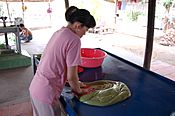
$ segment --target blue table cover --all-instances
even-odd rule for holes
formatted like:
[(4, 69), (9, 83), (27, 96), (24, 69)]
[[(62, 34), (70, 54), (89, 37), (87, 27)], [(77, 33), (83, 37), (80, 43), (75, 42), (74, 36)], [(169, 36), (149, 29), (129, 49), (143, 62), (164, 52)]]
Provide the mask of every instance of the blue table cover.
[(113, 105), (102, 107), (93, 106), (82, 103), (75, 97), (71, 97), (68, 95), (63, 95), (65, 99), (66, 103), (66, 110), (69, 112), (70, 116), (77, 116), (75, 115), (82, 116), (174, 116), (175, 114), (175, 82), (155, 73), (147, 70), (141, 67), (123, 59), (110, 53), (106, 51), (108, 55), (105, 59), (101, 67), (95, 68), (85, 68), (85, 71), (79, 74), (80, 80), (86, 82), (88, 82), (102, 79), (105, 80), (112, 80), (124, 82), (129, 88), (131, 91), (131, 97), (121, 102), (117, 103)]

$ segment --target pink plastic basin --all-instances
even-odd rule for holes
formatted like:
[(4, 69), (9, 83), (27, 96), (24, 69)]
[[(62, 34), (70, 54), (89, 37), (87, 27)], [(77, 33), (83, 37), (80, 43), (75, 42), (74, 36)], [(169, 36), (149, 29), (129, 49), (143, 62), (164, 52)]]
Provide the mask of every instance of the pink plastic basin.
[(81, 48), (81, 54), (82, 64), (80, 66), (89, 68), (93, 68), (101, 66), (105, 57), (107, 56), (107, 53), (103, 51), (98, 49), (88, 48)]

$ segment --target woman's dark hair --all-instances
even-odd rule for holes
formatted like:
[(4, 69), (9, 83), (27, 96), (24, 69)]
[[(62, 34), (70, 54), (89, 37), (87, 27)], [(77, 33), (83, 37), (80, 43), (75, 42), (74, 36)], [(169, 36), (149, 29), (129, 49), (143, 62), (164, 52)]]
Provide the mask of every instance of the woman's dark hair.
[(21, 23), (19, 26), (20, 27), (24, 27), (24, 24)]
[(88, 10), (84, 9), (78, 9), (77, 7), (73, 6), (69, 7), (66, 11), (65, 16), (66, 21), (70, 22), (72, 24), (75, 22), (79, 22), (83, 24), (82, 26), (85, 26), (89, 28), (92, 28), (96, 26), (96, 23), (94, 18), (90, 13)]

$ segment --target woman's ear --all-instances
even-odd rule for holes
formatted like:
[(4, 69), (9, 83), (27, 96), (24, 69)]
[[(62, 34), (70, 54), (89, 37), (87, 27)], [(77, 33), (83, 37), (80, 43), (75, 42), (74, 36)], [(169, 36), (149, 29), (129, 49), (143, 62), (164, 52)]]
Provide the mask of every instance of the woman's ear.
[(75, 29), (80, 29), (82, 24), (79, 22), (75, 22)]

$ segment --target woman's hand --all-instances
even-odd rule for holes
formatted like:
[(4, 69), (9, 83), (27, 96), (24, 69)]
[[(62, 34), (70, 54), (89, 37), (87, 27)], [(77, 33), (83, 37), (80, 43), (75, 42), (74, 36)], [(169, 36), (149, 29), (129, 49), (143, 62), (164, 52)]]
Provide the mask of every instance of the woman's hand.
[(84, 87), (88, 86), (87, 85), (80, 81), (79, 80), (79, 84), (80, 88)]
[(94, 88), (90, 86), (84, 85), (86, 86), (81, 87), (81, 92), (76, 94), (78, 95), (76, 96), (80, 97), (84, 95), (89, 94), (93, 92), (95, 92), (95, 88)]
[(95, 91), (95, 88), (89, 86), (86, 88), (81, 88), (82, 92), (81, 94), (89, 94)]

